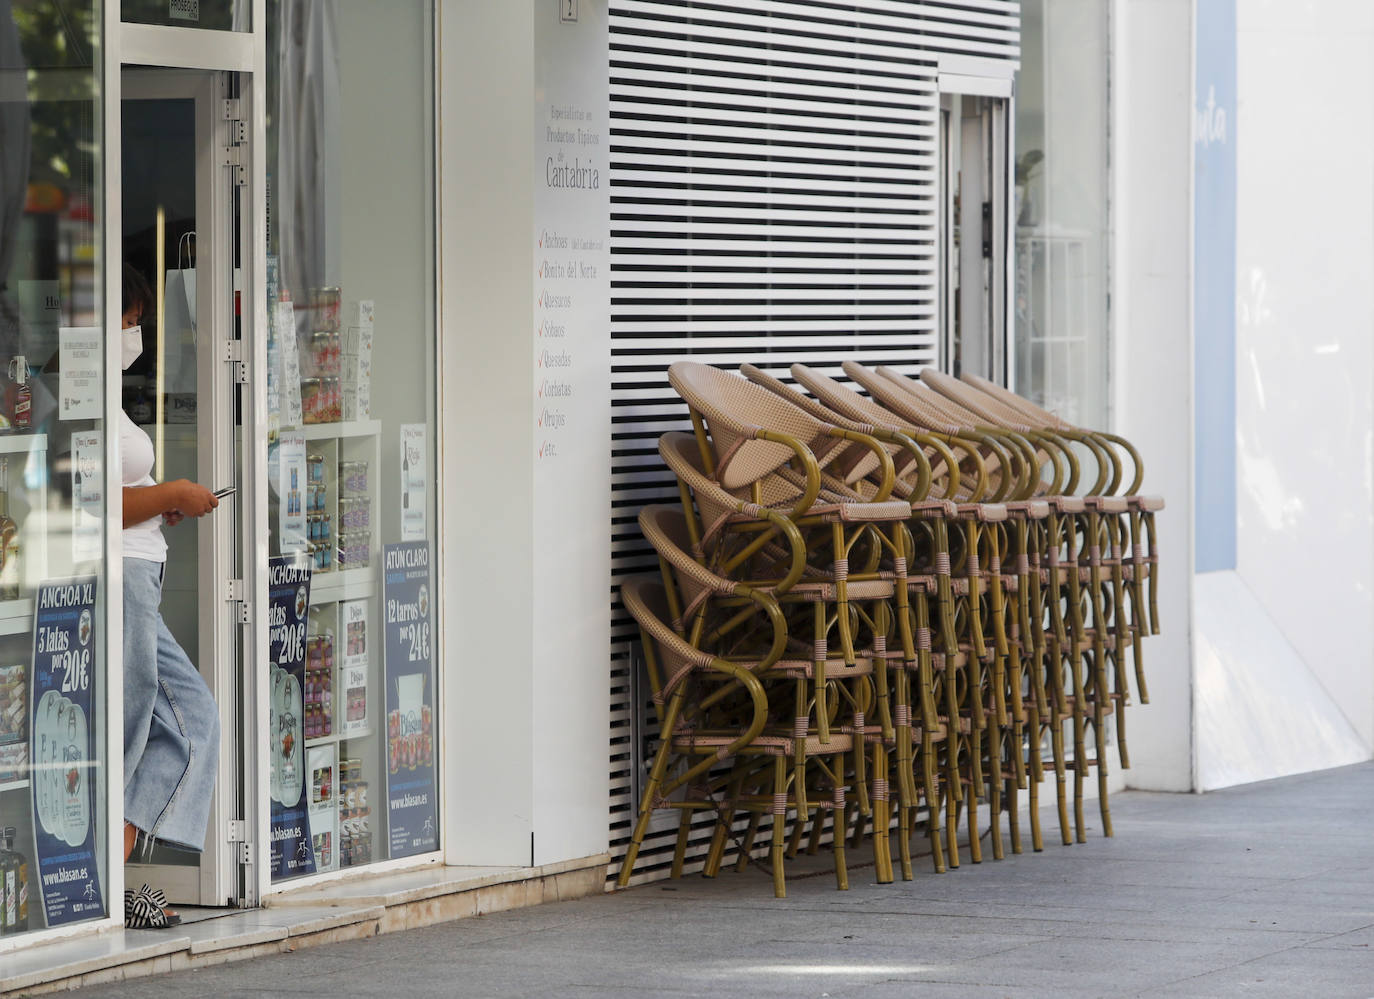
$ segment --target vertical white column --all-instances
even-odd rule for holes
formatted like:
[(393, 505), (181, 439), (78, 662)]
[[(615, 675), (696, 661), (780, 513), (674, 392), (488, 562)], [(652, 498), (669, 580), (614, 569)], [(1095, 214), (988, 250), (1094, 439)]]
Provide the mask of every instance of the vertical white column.
[(1162, 634), (1144, 642), (1150, 705), (1131, 707), (1128, 735), (1133, 767), (1125, 773), (1128, 786), (1161, 790), (1194, 789), (1194, 684), (1192, 618), (1193, 546), (1191, 255), (1192, 171), (1192, 0), (1118, 0), (1113, 33), (1114, 105), (1112, 111), (1115, 225), (1113, 397), (1117, 431), (1136, 443), (1146, 462), (1145, 492), (1165, 495), (1169, 506), (1157, 517), (1161, 541), (1160, 610)]
[(535, 223), (527, 178), (532, 155), (533, 6), (494, 0), (442, 0), (439, 43), (441, 274), (443, 293), (440, 416), (444, 423), (440, 501), (447, 509), (438, 557), (444, 581), (445, 687), (442, 722), (447, 744), (441, 771), (446, 860), (453, 864), (528, 865), (534, 824), (534, 764), (532, 592), (534, 587), (533, 508), (533, 351), (528, 323), (536, 255), (529, 235)]

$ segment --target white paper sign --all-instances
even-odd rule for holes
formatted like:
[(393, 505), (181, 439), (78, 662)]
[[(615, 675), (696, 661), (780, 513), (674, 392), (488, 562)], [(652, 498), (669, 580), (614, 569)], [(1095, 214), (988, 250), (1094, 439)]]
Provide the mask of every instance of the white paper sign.
[(293, 303), (288, 301), (276, 303), (276, 319), (275, 326), (279, 340), (278, 347), (282, 365), (281, 394), (281, 427), (300, 427), (303, 421), (300, 388), (300, 371)]
[(24, 341), (24, 352), (32, 356), (48, 357), (56, 343), (61, 322), (61, 302), (59, 282), (50, 280), (21, 280), (16, 283), (20, 310), (28, 328), (27, 335)]
[(101, 396), (104, 343), (103, 331), (98, 327), (68, 327), (59, 330), (59, 418), (63, 420), (98, 419), (102, 416)]
[(422, 540), (426, 539), (426, 502), (427, 484), (425, 463), (427, 427), (423, 424), (407, 424), (400, 427), (400, 438), (402, 462), (401, 473), (401, 506), (402, 514), (401, 537), (403, 541)]
[(103, 434), (98, 431), (71, 434), (71, 462), (73, 509), (72, 552), (73, 562), (80, 562), (100, 559), (102, 555), (101, 535), (104, 511), (103, 478)]
[(278, 502), (280, 541), (280, 551), (285, 552), (305, 551), (308, 546), (307, 526), (304, 508), (307, 494), (306, 469), (306, 442), (304, 434), (298, 431), (287, 431), (280, 435), (277, 451), (278, 471)]
[(340, 734), (345, 737), (356, 737), (371, 734), (369, 708), (369, 646), (371, 642), (368, 600), (347, 601), (341, 605), (343, 621), (343, 638), (336, 701), (342, 703)]
[(330, 871), (338, 868), (338, 795), (340, 790), (336, 748), (332, 743), (308, 748), (306, 758), (306, 771), (309, 800), (308, 810), (313, 852), (317, 871)]

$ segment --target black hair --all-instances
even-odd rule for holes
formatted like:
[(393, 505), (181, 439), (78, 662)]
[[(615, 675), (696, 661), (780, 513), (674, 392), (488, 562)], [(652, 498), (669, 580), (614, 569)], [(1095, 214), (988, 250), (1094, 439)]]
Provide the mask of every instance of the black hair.
[(152, 289), (147, 280), (135, 269), (127, 263), (123, 265), (122, 298), (122, 313), (126, 313), (136, 306), (141, 316), (154, 305), (154, 297)]

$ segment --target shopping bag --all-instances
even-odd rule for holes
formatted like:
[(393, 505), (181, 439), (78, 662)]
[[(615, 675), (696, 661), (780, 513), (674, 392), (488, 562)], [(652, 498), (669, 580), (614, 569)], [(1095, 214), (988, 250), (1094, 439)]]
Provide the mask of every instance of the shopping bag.
[(194, 268), (171, 269), (166, 272), (164, 307), (164, 391), (169, 394), (195, 394), (197, 387), (196, 351), (196, 272)]

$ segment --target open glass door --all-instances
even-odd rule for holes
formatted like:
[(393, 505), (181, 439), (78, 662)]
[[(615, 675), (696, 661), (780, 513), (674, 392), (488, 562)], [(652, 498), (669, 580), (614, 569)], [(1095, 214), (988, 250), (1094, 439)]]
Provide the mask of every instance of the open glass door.
[(954, 94), (941, 96), (941, 245), (943, 262), (940, 301), (943, 369), (957, 375), (967, 371), (1006, 385), (1007, 221), (1008, 164), (1007, 145), (1007, 101), (1003, 98)]
[(163, 619), (205, 678), (221, 711), (220, 763), (203, 854), (154, 843), (131, 858), (126, 884), (156, 884), (176, 903), (222, 907), (243, 898), (231, 820), (243, 816), (243, 741), (246, 734), (244, 608), (242, 432), (240, 325), (238, 310), (240, 175), (226, 164), (225, 152), (238, 135), (230, 115), (237, 86), (236, 74), (204, 70), (125, 68), (122, 80), (122, 191), (124, 259), (153, 284), (156, 316), (144, 319), (145, 353), (124, 373), (124, 411), (153, 438), (155, 458), (153, 477), (161, 482), (185, 477), (214, 489), (235, 488), (209, 516), (163, 529), (168, 543), (162, 607)]

